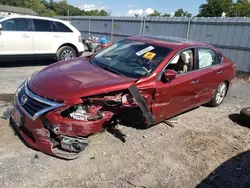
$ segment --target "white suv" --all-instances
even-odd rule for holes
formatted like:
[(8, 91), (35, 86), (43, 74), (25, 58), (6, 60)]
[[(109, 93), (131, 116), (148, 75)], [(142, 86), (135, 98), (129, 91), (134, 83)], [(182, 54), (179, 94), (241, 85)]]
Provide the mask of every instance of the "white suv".
[(82, 42), (81, 34), (76, 28), (72, 26), (69, 22), (56, 19), (42, 17), (32, 16), (22, 16), (13, 16), (7, 17), (0, 19), (0, 60), (20, 59), (35, 58), (48, 58), (55, 57), (58, 61), (71, 59), (80, 56), (84, 51), (84, 46)]

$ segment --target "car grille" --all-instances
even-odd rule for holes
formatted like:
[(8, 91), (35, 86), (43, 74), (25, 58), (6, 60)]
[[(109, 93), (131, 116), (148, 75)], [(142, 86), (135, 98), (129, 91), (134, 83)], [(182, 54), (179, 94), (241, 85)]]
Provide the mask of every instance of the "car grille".
[(16, 101), (21, 109), (26, 112), (26, 116), (27, 114), (30, 118), (34, 120), (41, 115), (49, 111), (59, 107), (62, 106), (63, 106), (63, 104), (54, 102), (43, 97), (37, 95), (30, 91), (27, 85), (27, 83), (25, 83), (23, 87), (18, 90), (16, 94)]
[[(18, 99), (20, 102), (23, 108), (32, 116), (33, 116), (38, 112), (46, 108), (50, 107), (50, 105), (45, 104), (38, 101), (28, 96), (25, 92), (25, 91), (24, 87), (23, 87), (18, 94)], [(22, 98), (26, 98), (27, 99), (25, 103), (22, 103)]]

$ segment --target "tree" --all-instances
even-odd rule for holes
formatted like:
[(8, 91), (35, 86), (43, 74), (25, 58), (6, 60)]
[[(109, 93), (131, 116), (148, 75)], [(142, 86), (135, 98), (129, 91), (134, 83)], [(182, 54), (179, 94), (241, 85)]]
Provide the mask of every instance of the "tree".
[(4, 5), (15, 6), (20, 6), (20, 2), (16, 0), (0, 0), (0, 4)]
[(227, 14), (231, 12), (232, 12), (233, 4), (233, 0), (207, 0), (207, 3), (205, 4), (200, 5), (199, 10), (199, 14), (196, 16), (209, 17), (219, 17), (221, 16), (223, 12)]
[(147, 16), (153, 17), (157, 17), (161, 16), (161, 13), (155, 10), (153, 11), (155, 12)]
[(99, 16), (108, 16), (108, 14), (105, 10), (101, 10), (99, 13)]
[(68, 4), (67, 0), (62, 0), (58, 1), (50, 0), (49, 1), (45, 0), (0, 0), (0, 4), (19, 7), (28, 8), (32, 9), (42, 16), (68, 16), (68, 11), (71, 16), (83, 15), (82, 16), (86, 15), (93, 16), (106, 16), (109, 14), (104, 10), (92, 10), (88, 11), (82, 10), (78, 8)]
[(183, 16), (188, 17), (192, 17), (192, 14), (187, 12), (186, 10), (183, 15)]
[(165, 14), (161, 16), (163, 17), (170, 17), (172, 15), (165, 13)]
[(229, 11), (228, 16), (233, 17), (250, 17), (250, 2), (247, 0), (238, 0), (235, 4), (234, 2), (232, 9), (231, 7), (231, 11)]
[(181, 9), (179, 9), (176, 11), (175, 12), (174, 16), (177, 17), (182, 17), (183, 16), (188, 17), (192, 17), (192, 14), (187, 12), (188, 11), (184, 11), (181, 7)]
[(177, 17), (182, 17), (184, 13), (184, 11), (181, 7), (181, 9), (179, 9), (176, 11), (175, 12), (174, 16)]

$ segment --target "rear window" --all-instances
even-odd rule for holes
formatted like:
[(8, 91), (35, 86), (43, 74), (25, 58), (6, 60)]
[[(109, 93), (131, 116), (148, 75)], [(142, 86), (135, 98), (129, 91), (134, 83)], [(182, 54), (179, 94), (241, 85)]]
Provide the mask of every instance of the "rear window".
[(210, 49), (198, 49), (199, 63), (198, 65), (199, 69), (209, 67), (215, 65), (220, 64), (222, 60), (222, 57), (217, 53)]
[(50, 32), (52, 31), (50, 23), (51, 22), (47, 20), (33, 19), (34, 24), (35, 28), (35, 31), (40, 32)]
[(1, 21), (2, 26), (2, 30), (5, 31), (30, 31), (32, 30), (29, 23), (29, 20), (24, 18), (14, 18), (16, 19), (12, 19), (6, 20), (2, 22)]
[(59, 22), (57, 22), (53, 21), (52, 24), (53, 31), (58, 32), (71, 32), (73, 31), (64, 24)]

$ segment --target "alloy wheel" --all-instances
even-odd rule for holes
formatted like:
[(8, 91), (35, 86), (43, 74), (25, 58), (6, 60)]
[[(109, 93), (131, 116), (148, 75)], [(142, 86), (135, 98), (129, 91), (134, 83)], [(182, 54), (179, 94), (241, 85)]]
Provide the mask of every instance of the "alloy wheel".
[(223, 103), (222, 102), (224, 99), (226, 94), (227, 88), (227, 87), (226, 83), (221, 83), (223, 84), (220, 84), (217, 90), (216, 96), (215, 100), (217, 104)]
[(72, 51), (67, 49), (68, 50), (64, 50), (62, 53), (61, 58), (63, 60), (69, 60), (74, 58), (75, 57), (73, 52)]

